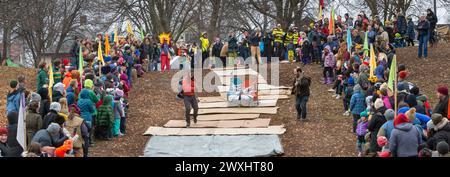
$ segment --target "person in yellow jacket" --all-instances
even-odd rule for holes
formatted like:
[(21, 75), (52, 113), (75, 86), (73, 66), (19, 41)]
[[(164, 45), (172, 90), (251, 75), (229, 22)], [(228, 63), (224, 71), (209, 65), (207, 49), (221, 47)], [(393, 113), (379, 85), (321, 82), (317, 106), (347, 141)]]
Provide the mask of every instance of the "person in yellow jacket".
[(282, 28), (281, 25), (282, 24), (278, 24), (276, 28), (273, 29), (272, 33), (274, 37), (274, 56), (278, 56), (281, 61), (283, 57), (284, 41), (285, 33)]
[(210, 43), (206, 32), (203, 32), (200, 38), (201, 43), (202, 59), (202, 63), (204, 64), (206, 59), (209, 57), (209, 53)]

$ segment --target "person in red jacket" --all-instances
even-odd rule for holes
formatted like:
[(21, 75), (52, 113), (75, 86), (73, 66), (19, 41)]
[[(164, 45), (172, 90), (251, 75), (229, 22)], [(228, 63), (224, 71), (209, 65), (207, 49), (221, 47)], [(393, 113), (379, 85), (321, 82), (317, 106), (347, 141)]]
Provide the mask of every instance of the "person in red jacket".
[(190, 74), (188, 72), (186, 75), (183, 79), (182, 84), (183, 100), (184, 98), (185, 109), (186, 127), (189, 128), (191, 123), (190, 118), (191, 106), (194, 110), (193, 119), (194, 123), (197, 123), (197, 118), (199, 106), (198, 108), (198, 101), (197, 96), (195, 92), (195, 82), (193, 70), (192, 70)]

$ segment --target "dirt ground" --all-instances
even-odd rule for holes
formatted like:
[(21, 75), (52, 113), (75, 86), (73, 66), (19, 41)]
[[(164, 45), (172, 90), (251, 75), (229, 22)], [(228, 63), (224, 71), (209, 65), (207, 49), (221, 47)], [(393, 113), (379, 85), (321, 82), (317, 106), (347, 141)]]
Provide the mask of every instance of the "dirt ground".
[[(322, 70), (317, 64), (304, 67), (305, 72), (313, 78), (312, 93), (308, 103), (308, 122), (296, 122), (295, 99), (279, 100), (278, 104), (280, 108), (277, 115), (262, 115), (263, 118), (272, 118), (271, 125), (277, 125), (284, 124), (287, 130), (281, 138), (285, 153), (282, 157), (352, 157), (356, 155), (356, 138), (351, 132), (351, 117), (343, 116), (343, 106), (342, 99), (336, 100), (327, 91), (330, 87), (319, 83), (322, 75)], [(157, 73), (149, 73), (135, 83), (130, 96), (130, 115), (127, 124), (127, 135), (112, 141), (97, 141), (94, 147), (90, 148), (90, 155), (100, 157), (134, 157), (143, 155), (144, 148), (149, 138), (142, 135), (149, 126), (161, 126), (171, 119), (183, 119), (184, 109), (183, 103), (175, 100), (176, 93), (172, 92), (169, 84), (175, 72), (163, 73)], [(410, 73), (408, 80), (419, 86), (422, 92), (430, 98), (432, 106), (437, 103), (435, 89), (442, 84), (450, 85), (450, 45), (442, 45), (431, 49), (429, 61), (418, 60), (417, 55), (417, 47), (397, 50), (398, 62), (406, 65)], [(5, 112), (5, 97), (9, 83), (5, 85), (11, 79), (16, 78), (15, 74), (2, 71), (10, 69), (2, 66), (0, 89), (1, 98), (0, 107), (0, 112)], [(293, 77), (292, 73), (297, 64), (280, 64), (280, 85), (291, 86)], [(0, 117), (0, 126), (4, 126), (6, 122), (3, 113)], [(32, 73), (29, 78), (34, 78), (29, 84), (35, 85), (35, 77)], [(199, 96), (213, 96), (218, 94), (216, 93)]]

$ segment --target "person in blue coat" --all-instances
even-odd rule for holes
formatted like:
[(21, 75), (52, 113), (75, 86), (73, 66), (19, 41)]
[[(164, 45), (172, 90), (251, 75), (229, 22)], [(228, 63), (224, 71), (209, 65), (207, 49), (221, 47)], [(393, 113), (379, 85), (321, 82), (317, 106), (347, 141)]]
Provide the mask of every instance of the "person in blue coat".
[[(429, 116), (419, 113), (416, 112), (415, 114), (416, 120), (420, 121), (415, 124), (419, 123), (423, 129), (427, 129), (427, 123), (432, 119)], [(412, 108), (407, 107), (409, 106), (403, 106), (405, 107), (401, 107), (398, 111), (398, 114), (404, 114)]]
[(353, 116), (353, 131), (355, 134), (356, 130), (357, 122), (360, 118), (360, 113), (366, 110), (365, 98), (364, 95), (363, 95), (361, 86), (358, 83), (354, 88), (354, 93), (351, 98), (350, 103), (350, 110)]

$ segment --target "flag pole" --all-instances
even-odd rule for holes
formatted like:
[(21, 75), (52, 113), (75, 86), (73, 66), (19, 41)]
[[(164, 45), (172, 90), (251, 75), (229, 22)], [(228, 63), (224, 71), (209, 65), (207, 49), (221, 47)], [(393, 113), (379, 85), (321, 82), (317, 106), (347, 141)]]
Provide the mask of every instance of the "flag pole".
[[(395, 102), (394, 105), (395, 115), (394, 113), (395, 117), (393, 118), (396, 118), (398, 113), (398, 97), (397, 99), (398, 91), (398, 87), (397, 89), (398, 85), (397, 87), (398, 83), (398, 78), (397, 74), (395, 75), (394, 84), (394, 88), (393, 86), (394, 92), (394, 98)], [(396, 67), (394, 68), (396, 74), (398, 72), (398, 67)]]

